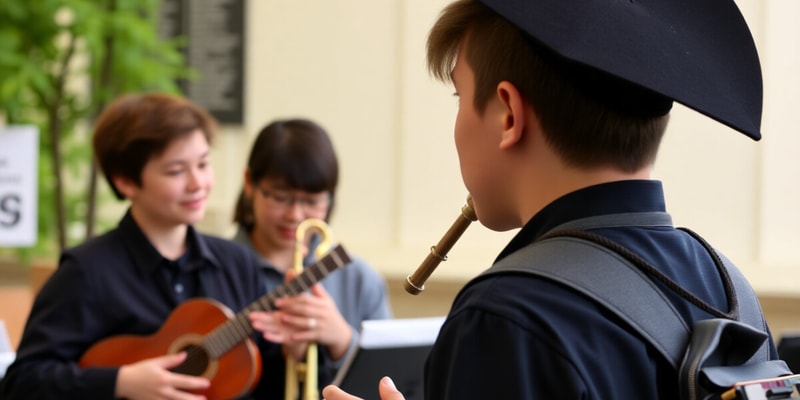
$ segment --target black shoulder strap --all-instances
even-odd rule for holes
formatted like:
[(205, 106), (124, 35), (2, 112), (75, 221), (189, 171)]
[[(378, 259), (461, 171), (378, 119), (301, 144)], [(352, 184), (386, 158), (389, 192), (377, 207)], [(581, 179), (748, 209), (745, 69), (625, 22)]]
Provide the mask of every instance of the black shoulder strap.
[[(641, 270), (615, 251), (595, 242), (568, 236), (559, 236), (533, 243), (501, 260), (483, 274), (490, 274), (510, 271), (532, 273), (561, 283), (593, 299), (625, 321), (659, 350), (676, 369), (680, 367), (689, 339), (691, 330), (666, 296)], [(672, 226), (671, 218), (665, 213), (629, 213), (594, 217), (573, 221), (555, 228), (551, 231), (621, 226)], [(738, 270), (726, 258), (720, 257), (729, 273), (739, 300), (740, 320), (762, 331), (766, 331), (766, 324), (752, 289)], [(768, 349), (766, 343), (759, 351), (763, 360), (768, 359)], [(651, 299), (643, 303), (642, 298)]]

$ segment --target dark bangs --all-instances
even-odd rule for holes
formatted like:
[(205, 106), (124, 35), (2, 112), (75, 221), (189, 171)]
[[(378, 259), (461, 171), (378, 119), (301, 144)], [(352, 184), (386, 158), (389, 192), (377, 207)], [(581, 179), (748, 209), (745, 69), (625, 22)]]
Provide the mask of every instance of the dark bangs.
[(266, 179), (271, 179), (286, 185), (288, 189), (294, 189), (314, 193), (328, 191), (333, 195), (338, 182), (338, 164), (332, 144), (328, 136), (322, 128), (309, 120), (295, 119), (275, 122), (265, 127), (259, 135), (254, 145), (248, 165), (253, 183)]

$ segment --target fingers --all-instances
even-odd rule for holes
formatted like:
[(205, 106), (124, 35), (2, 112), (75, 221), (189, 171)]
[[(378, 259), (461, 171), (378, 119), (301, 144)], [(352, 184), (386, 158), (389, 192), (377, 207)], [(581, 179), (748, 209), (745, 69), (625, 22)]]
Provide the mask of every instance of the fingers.
[(280, 312), (252, 312), (248, 315), (252, 326), (256, 331), (261, 332), (264, 338), (269, 341), (275, 343), (283, 343), (288, 341), (293, 329), (293, 328), (285, 326), (281, 321)]
[(324, 297), (316, 297), (316, 295), (291, 297), (280, 299), (276, 303), (280, 308), (282, 313), (281, 317), (281, 324), (291, 329), (289, 341), (311, 341), (320, 343), (327, 346), (336, 345), (348, 345), (352, 334), (350, 326), (341, 314), (333, 300), (326, 293)]
[(321, 285), (313, 285), (311, 295), (304, 295), (285, 297), (276, 300), (275, 304), (282, 312), (296, 316), (303, 316), (309, 318), (318, 318), (335, 313), (340, 313), (334, 300), (330, 297)]
[(316, 338), (316, 332), (323, 323), (320, 319), (312, 317), (290, 315), (284, 312), (272, 312), (268, 313), (260, 312), (250, 312), (249, 316), (252, 327), (261, 333), (266, 340), (276, 343), (286, 343), (292, 341), (298, 342), (303, 341), (308, 341)]
[(280, 326), (280, 317), (278, 312), (250, 312), (248, 316), (253, 327), (255, 329), (261, 332), (270, 331), (276, 331)]
[(283, 297), (275, 300), (275, 305), (282, 311), (293, 314), (302, 315), (307, 315), (314, 309), (320, 307), (320, 303), (314, 296), (304, 295), (298, 295), (296, 296)]
[(305, 330), (311, 327), (310, 319), (326, 315), (327, 307), (316, 300), (311, 296), (305, 296), (301, 295), (276, 299), (275, 304), (281, 312), (281, 322), (286, 323), (299, 330)]
[[(267, 340), (277, 343), (292, 343), (314, 341), (319, 330), (319, 320), (315, 319), (313, 323), (310, 318), (304, 317), (294, 317), (286, 315), (282, 315), (279, 328), (272, 330), (263, 330), (262, 333)], [(314, 330), (310, 329), (313, 324)]]
[[(176, 373), (170, 373), (170, 377), (168, 383), (171, 387), (182, 390), (196, 390), (208, 388), (210, 385), (210, 381), (206, 378)], [(182, 353), (173, 354), (157, 358), (153, 360), (156, 365), (166, 370), (168, 370), (179, 365), (187, 358), (187, 352), (180, 352)]]
[(117, 377), (115, 392), (116, 397), (135, 399), (167, 399), (190, 400), (204, 399), (204, 396), (186, 392), (190, 390), (201, 390), (210, 387), (210, 381), (206, 378), (180, 374), (169, 370), (178, 366), (186, 360), (187, 354), (183, 352), (147, 359), (120, 367)]
[[(380, 400), (403, 400), (405, 399), (402, 393), (397, 390), (392, 380), (388, 377), (383, 377), (379, 383)], [(322, 393), (325, 400), (361, 400), (360, 398), (349, 394), (345, 392), (338, 387), (333, 385), (328, 385), (323, 389)]]
[(312, 285), (311, 294), (284, 297), (274, 300), (279, 311), (269, 313), (275, 317), (272, 321), (263, 316), (251, 317), (253, 327), (264, 334), (265, 339), (273, 342), (282, 343), (312, 341), (327, 345), (339, 342), (342, 337), (349, 335), (349, 327), (332, 299), (321, 285)]
[(283, 312), (272, 312), (268, 313), (258, 312), (251, 312), (249, 316), (252, 327), (261, 333), (266, 340), (277, 343), (299, 342), (313, 340), (316, 336), (315, 332), (319, 329), (321, 321), (317, 318), (302, 316), (297, 316), (289, 315)]
[(328, 385), (323, 389), (322, 393), (325, 400), (362, 400), (361, 398), (351, 395), (345, 392), (338, 387), (333, 385)]
[(185, 359), (187, 355), (185, 352), (179, 352), (181, 353), (172, 354), (160, 357), (153, 359), (153, 362), (158, 366), (165, 369), (169, 369), (177, 366), (181, 364)]
[(391, 378), (387, 376), (381, 379), (379, 385), (379, 391), (381, 400), (404, 400), (404, 396), (395, 386)]
[(307, 316), (297, 316), (286, 314), (281, 315), (281, 321), (283, 324), (292, 328), (293, 334), (311, 334), (324, 327), (324, 319), (320, 319)]
[[(207, 389), (210, 385), (210, 381), (206, 378), (187, 375), (178, 374), (174, 374), (171, 384), (172, 388), (178, 389), (182, 391), (195, 390)], [(202, 396), (198, 397), (202, 399)], [(188, 393), (186, 394), (193, 395)]]

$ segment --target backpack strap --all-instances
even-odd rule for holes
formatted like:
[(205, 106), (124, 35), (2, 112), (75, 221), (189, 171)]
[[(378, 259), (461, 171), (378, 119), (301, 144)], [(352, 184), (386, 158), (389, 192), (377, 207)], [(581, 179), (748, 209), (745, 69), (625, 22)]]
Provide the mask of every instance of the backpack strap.
[[(690, 336), (691, 330), (672, 303), (648, 276), (622, 255), (595, 241), (567, 236), (557, 236), (533, 243), (502, 259), (481, 275), (509, 272), (532, 273), (558, 282), (596, 301), (627, 323), (658, 350), (676, 369), (680, 368)], [(630, 226), (660, 226), (673, 227), (670, 215), (662, 212), (648, 212), (604, 215), (572, 221), (555, 228), (548, 233), (570, 230)], [(766, 333), (766, 324), (752, 289), (743, 276), (727, 259), (721, 257), (725, 267), (729, 272), (738, 298), (740, 320)], [(756, 358), (767, 360), (769, 356), (767, 343), (763, 344)], [(648, 302), (641, 302), (640, 298), (649, 298)]]
[[(740, 311), (738, 320), (761, 331), (766, 333), (768, 329), (761, 307), (757, 299), (757, 295), (740, 270), (733, 265), (724, 255), (720, 254), (719, 255), (729, 273), (734, 286), (739, 304)], [(769, 360), (769, 352), (768, 343), (765, 342), (756, 355), (762, 360)]]

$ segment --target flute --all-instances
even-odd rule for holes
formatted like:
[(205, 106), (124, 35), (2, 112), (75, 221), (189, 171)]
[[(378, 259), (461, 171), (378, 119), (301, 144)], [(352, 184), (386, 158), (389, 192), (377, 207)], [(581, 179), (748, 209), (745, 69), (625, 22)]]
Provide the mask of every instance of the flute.
[(471, 195), (467, 195), (466, 203), (462, 208), (460, 214), (445, 234), (436, 245), (431, 247), (430, 252), (418, 267), (415, 272), (407, 277), (404, 283), (404, 287), (407, 292), (413, 295), (417, 295), (424, 290), (424, 285), (427, 280), (440, 263), (447, 260), (447, 254), (466, 229), (472, 222), (478, 220), (473, 207)]

